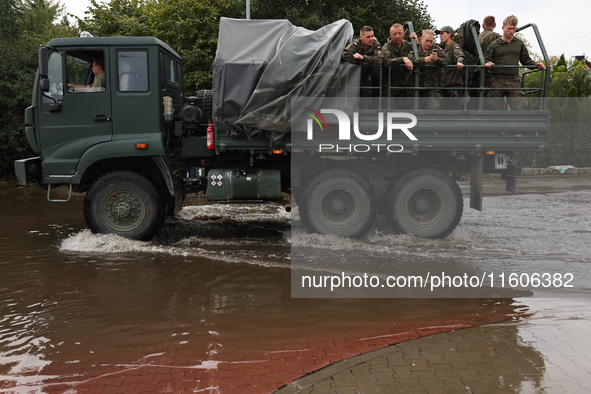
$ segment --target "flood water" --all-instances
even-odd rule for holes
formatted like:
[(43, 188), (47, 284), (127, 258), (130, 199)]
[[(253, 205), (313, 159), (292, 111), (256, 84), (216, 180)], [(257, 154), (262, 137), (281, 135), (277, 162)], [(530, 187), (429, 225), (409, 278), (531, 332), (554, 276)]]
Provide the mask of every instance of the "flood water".
[(446, 240), (422, 240), (407, 236), (396, 236), (382, 229), (360, 241), (338, 240), (291, 231), (291, 217), (281, 205), (205, 205), (201, 198), (188, 198), (184, 210), (166, 224), (163, 230), (152, 242), (140, 242), (107, 235), (93, 235), (86, 228), (82, 213), (82, 196), (77, 195), (67, 204), (49, 203), (43, 190), (0, 190), (0, 392), (44, 392), (47, 383), (57, 379), (75, 382), (100, 375), (104, 369), (121, 366), (164, 364), (180, 357), (187, 366), (215, 367), (215, 362), (246, 359), (251, 354), (282, 349), (284, 344), (368, 335), (384, 327), (425, 322), (459, 324), (476, 316), (498, 320), (524, 318), (536, 311), (526, 299), (478, 300), (462, 299), (300, 299), (291, 297), (290, 252), (292, 244), (316, 245), (320, 250), (338, 245), (354, 250), (358, 242), (369, 242), (385, 248), (393, 246), (408, 258), (430, 260), (452, 256), (466, 262), (479, 255), (484, 264), (517, 259), (526, 264), (554, 265), (558, 261), (577, 274), (581, 282), (589, 283), (591, 257), (591, 192), (583, 186), (565, 188), (562, 193), (487, 197), (483, 213), (467, 209), (458, 229)]

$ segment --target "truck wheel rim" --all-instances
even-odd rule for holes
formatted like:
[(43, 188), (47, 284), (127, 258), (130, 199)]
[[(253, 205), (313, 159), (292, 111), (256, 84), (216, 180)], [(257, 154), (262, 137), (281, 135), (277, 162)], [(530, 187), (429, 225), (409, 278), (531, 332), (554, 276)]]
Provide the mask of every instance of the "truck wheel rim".
[(359, 214), (359, 203), (353, 193), (347, 189), (339, 188), (331, 188), (320, 196), (319, 216), (325, 224), (333, 228), (346, 228), (353, 222), (356, 220)]
[(141, 196), (135, 192), (127, 189), (117, 189), (105, 195), (101, 202), (101, 215), (108, 226), (117, 231), (130, 231), (139, 227), (145, 218), (146, 206), (145, 202)]
[(446, 210), (446, 205), (445, 198), (439, 190), (429, 187), (421, 187), (410, 193), (404, 205), (405, 215), (412, 224), (419, 227), (430, 227), (440, 221), (444, 215)]

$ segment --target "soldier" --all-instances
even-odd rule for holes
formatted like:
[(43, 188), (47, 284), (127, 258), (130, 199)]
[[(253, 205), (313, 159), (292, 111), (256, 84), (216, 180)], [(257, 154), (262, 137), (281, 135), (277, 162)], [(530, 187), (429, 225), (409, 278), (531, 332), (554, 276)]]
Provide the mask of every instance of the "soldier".
[(482, 26), (484, 30), (479, 35), (479, 41), (483, 54), (485, 54), (490, 43), (500, 37), (500, 34), (493, 31), (496, 26), (495, 17), (493, 16), (488, 16), (484, 18)]
[[(422, 31), (421, 44), (418, 48), (418, 52), (416, 55), (412, 50), (409, 54), (409, 58), (420, 71), (419, 87), (436, 88), (440, 80), (441, 68), (447, 63), (440, 46), (434, 43), (435, 34), (432, 30), (428, 29)], [(433, 110), (439, 109), (441, 96), (440, 92), (436, 89), (429, 89), (422, 91), (421, 96), (426, 98), (426, 109)]]
[(504, 34), (490, 44), (485, 55), (486, 67), (491, 70), (491, 78), (489, 87), (497, 90), (490, 90), (487, 94), (488, 99), (487, 107), (491, 109), (504, 109), (503, 97), (507, 97), (507, 102), (511, 110), (522, 110), (527, 108), (528, 104), (524, 94), (521, 90), (505, 90), (510, 89), (521, 88), (521, 81), (518, 73), (520, 69), (511, 67), (495, 68), (494, 65), (526, 65), (536, 66), (540, 69), (544, 69), (545, 65), (541, 62), (537, 63), (530, 58), (528, 51), (523, 42), (514, 36), (517, 26), (518, 20), (513, 14), (504, 20), (502, 28)]
[[(368, 26), (364, 26), (360, 31), (360, 38), (355, 40), (344, 48), (342, 55), (342, 59), (350, 63), (361, 65), (371, 65), (377, 67), (362, 67), (361, 74), (361, 81), (360, 86), (379, 86), (379, 79), (380, 71), (378, 66), (381, 66), (383, 58), (382, 49), (374, 34), (372, 27)], [(372, 94), (372, 89), (361, 89), (361, 97), (367, 97), (378, 96), (378, 93)]]
[[(493, 16), (488, 16), (484, 18), (482, 26), (484, 30), (479, 35), (479, 42), (482, 50), (483, 56), (486, 52), (490, 43), (500, 37), (500, 34), (493, 31), (496, 26), (495, 17)], [(489, 85), (491, 76), (490, 70), (486, 69), (485, 74), (485, 79), (484, 86), (486, 87)]]
[[(396, 106), (400, 107), (404, 104), (400, 101), (411, 95), (409, 89), (390, 89), (398, 87), (409, 87), (410, 71), (414, 67), (413, 63), (408, 57), (409, 53), (412, 49), (412, 44), (403, 39), (404, 31), (402, 24), (395, 23), (390, 27), (390, 38), (384, 49), (384, 57), (383, 64), (386, 72), (382, 81), (382, 93), (384, 97), (397, 97)], [(417, 38), (415, 33), (414, 38)]]
[(451, 89), (441, 89), (441, 96), (445, 98), (455, 98), (460, 97), (465, 99), (459, 100), (446, 100), (448, 109), (460, 109), (469, 98), (469, 96), (466, 91), (462, 89), (464, 86), (464, 78), (460, 70), (464, 67), (464, 53), (462, 48), (455, 40), (457, 37), (453, 29), (449, 26), (444, 26), (443, 28), (435, 31), (440, 35), (441, 45), (443, 48), (443, 54), (447, 60), (447, 65), (452, 65), (456, 67), (445, 67), (441, 72), (441, 87), (453, 88)]

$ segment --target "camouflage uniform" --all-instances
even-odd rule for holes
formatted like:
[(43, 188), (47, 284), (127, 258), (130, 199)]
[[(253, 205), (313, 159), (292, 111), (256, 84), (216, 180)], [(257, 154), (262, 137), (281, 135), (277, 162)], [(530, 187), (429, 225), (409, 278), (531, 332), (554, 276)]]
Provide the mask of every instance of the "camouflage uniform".
[[(487, 108), (492, 109), (503, 109), (504, 106), (503, 97), (507, 96), (507, 102), (512, 110), (522, 110), (527, 108), (528, 102), (524, 94), (521, 90), (505, 90), (510, 89), (521, 88), (521, 81), (518, 68), (498, 68), (492, 67), (491, 72), (492, 76), (488, 87), (496, 89), (488, 92), (486, 97), (491, 97), (487, 103)], [(523, 65), (538, 65), (535, 61), (530, 58), (528, 51), (523, 42), (514, 36), (510, 43), (502, 39), (502, 36), (490, 43), (485, 56), (485, 63), (492, 62), (496, 65), (518, 65), (519, 62)]]
[[(438, 87), (442, 68), (447, 62), (442, 49), (436, 44), (434, 44), (428, 51), (424, 51), (421, 45), (418, 46), (417, 55), (411, 50), (408, 57), (414, 64), (416, 68), (420, 71), (419, 84), (420, 87)], [(433, 110), (439, 109), (441, 96), (440, 92), (436, 89), (429, 89), (421, 92), (421, 96), (426, 98), (426, 109)], [(435, 62), (426, 63), (425, 58), (430, 56), (433, 51), (437, 51), (438, 55), (438, 60)]]
[[(361, 79), (360, 86), (372, 86), (379, 87), (380, 67), (376, 67), (382, 65), (383, 57), (382, 49), (380, 43), (375, 39), (370, 47), (366, 50), (364, 50), (363, 45), (360, 39), (356, 39), (344, 48), (342, 55), (342, 59), (347, 62), (360, 65), (370, 65), (367, 67), (362, 67), (361, 74)], [(361, 97), (367, 97), (378, 96), (378, 90), (372, 93), (373, 89), (361, 89)], [(353, 55), (357, 53), (364, 56), (364, 60), (355, 59)]]
[[(479, 41), (482, 51), (483, 55), (486, 54), (489, 45), (493, 41), (499, 38), (501, 34), (494, 32), (491, 28), (486, 28), (483, 32), (479, 34)], [(486, 88), (490, 82), (491, 75), (490, 70), (486, 69), (485, 72), (485, 81), (484, 85)]]
[(479, 41), (483, 54), (485, 54), (491, 42), (499, 38), (500, 34), (495, 32), (491, 29), (490, 28), (486, 28), (483, 32), (479, 34)]
[[(456, 67), (445, 67), (441, 72), (441, 82), (440, 87), (457, 88), (464, 88), (464, 73)], [(458, 62), (464, 64), (464, 60), (465, 56), (462, 48), (457, 42), (453, 41), (448, 46), (443, 49), (444, 56), (447, 60), (447, 65), (456, 66)], [(445, 98), (470, 97), (464, 90), (456, 89), (441, 89), (441, 96)], [(447, 109), (459, 109), (465, 101), (463, 100), (459, 100), (452, 102), (449, 98), (446, 102), (449, 104)]]
[(403, 39), (399, 48), (395, 47), (390, 39), (384, 47), (384, 56), (383, 65), (385, 69), (382, 81), (382, 95), (385, 97), (397, 97), (399, 98), (410, 97), (410, 90), (406, 89), (390, 89), (390, 87), (409, 87), (410, 71), (406, 67), (403, 58), (408, 56), (410, 52), (413, 48), (411, 43)]

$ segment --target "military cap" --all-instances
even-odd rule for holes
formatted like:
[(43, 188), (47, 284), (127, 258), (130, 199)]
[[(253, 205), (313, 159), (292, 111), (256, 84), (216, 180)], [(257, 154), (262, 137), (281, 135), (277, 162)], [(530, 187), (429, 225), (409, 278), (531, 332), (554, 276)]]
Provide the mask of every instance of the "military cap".
[(436, 34), (440, 34), (442, 32), (447, 32), (451, 34), (455, 34), (453, 33), (455, 32), (453, 28), (449, 26), (444, 26), (443, 28), (436, 30), (435, 31)]

